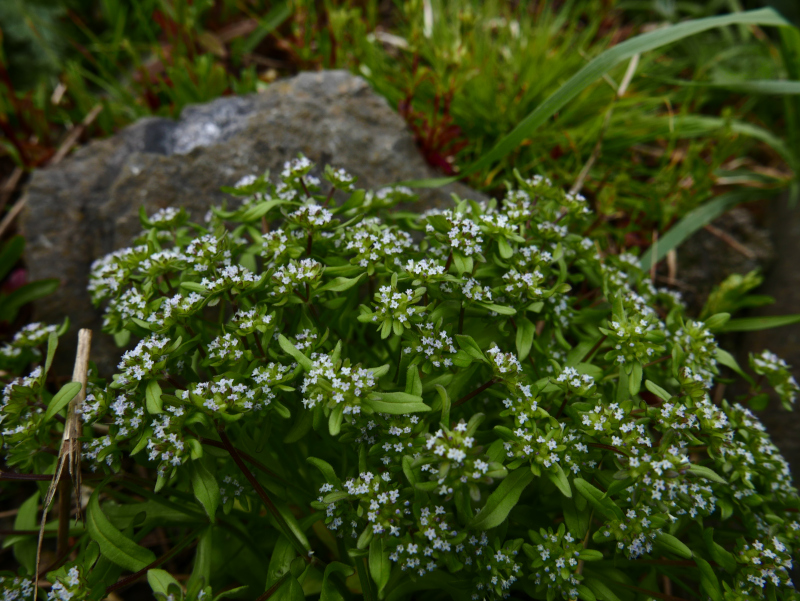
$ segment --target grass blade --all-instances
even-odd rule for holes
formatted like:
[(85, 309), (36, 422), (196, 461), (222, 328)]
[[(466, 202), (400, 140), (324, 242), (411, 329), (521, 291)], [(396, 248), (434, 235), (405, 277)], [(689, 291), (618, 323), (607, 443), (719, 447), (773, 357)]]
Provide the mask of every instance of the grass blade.
[(653, 249), (648, 249), (640, 259), (640, 264), (643, 270), (647, 271), (652, 267), (653, 263), (657, 263), (666, 256), (669, 251), (676, 248), (696, 231), (702, 228), (727, 211), (740, 203), (755, 200), (764, 196), (764, 190), (741, 189), (733, 191), (722, 195), (690, 212), (667, 232), (664, 236), (659, 239), (655, 256), (653, 256)]
[(766, 316), (735, 319), (728, 321), (718, 332), (732, 332), (755, 331), (785, 326), (800, 323), (800, 314), (776, 316)]

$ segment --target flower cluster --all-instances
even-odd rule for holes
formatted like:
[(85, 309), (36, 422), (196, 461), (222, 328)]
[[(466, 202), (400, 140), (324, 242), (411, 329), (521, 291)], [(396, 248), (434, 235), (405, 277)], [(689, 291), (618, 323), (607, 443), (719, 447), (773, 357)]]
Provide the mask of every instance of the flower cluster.
[(576, 600), (579, 594), (578, 588), (581, 579), (577, 572), (583, 546), (561, 523), (556, 533), (551, 529), (542, 529), (538, 532), (530, 531), (530, 538), (534, 544), (525, 544), (522, 548), (531, 561), (532, 575), (538, 591), (548, 591), (548, 598), (559, 597), (563, 599)]
[(349, 360), (342, 361), (336, 359), (330, 355), (316, 353), (312, 356), (313, 362), (304, 379), (301, 389), (304, 396), (302, 403), (306, 409), (311, 409), (319, 405), (340, 411), (345, 415), (357, 415), (361, 413), (362, 402), (375, 386), (375, 380), (373, 372), (359, 366), (350, 367)]
[(751, 354), (749, 358), (751, 367), (756, 374), (766, 377), (769, 383), (775, 390), (778, 394), (784, 406), (789, 410), (793, 406), (800, 391), (800, 387), (791, 373), (789, 365), (782, 359), (768, 350), (764, 350), (758, 355)]
[[(85, 466), (107, 473), (135, 470), (133, 477), (90, 478), (89, 529), (104, 527), (127, 552), (124, 568), (149, 565), (154, 531), (188, 538), (184, 550), (197, 548), (192, 574), (184, 584), (157, 567), (148, 576), (157, 599), (197, 599), (211, 594), (207, 580), (265, 586), (245, 568), (270, 558), (266, 589), (291, 597), (311, 591), (324, 561), (323, 591), (338, 588), (355, 562), (361, 590), (398, 600), (448, 593), (478, 599), (523, 598), (559, 599), (630, 598), (633, 582), (643, 597), (664, 598), (662, 575), (715, 599), (792, 599), (791, 556), (800, 540), (796, 490), (787, 463), (752, 410), (764, 402), (760, 381), (767, 380), (789, 404), (799, 391), (787, 364), (766, 351), (741, 368), (712, 335), (728, 315), (694, 318), (673, 291), (656, 289), (634, 249), (615, 254), (604, 219), (593, 224), (586, 200), (539, 177), (517, 180), (502, 200), (458, 201), (451, 208), (431, 209), (418, 219), (386, 210), (411, 195), (404, 188), (361, 191), (352, 175), (329, 167), (321, 183), (310, 160), (300, 157), (275, 174), (247, 177), (226, 191), (244, 200), (212, 209), (205, 224), (190, 224), (184, 212), (169, 209), (141, 219), (143, 232), (129, 248), (95, 262), (89, 287), (96, 302), (105, 304), (105, 328), (125, 350), (110, 380), (92, 371), (80, 412)], [(0, 351), (27, 369), (27, 378), (5, 380), (0, 410), (6, 473), (52, 474), (64, 429), (75, 384), (58, 392), (47, 377), (43, 346), (62, 330), (35, 324)], [(71, 574), (68, 567), (51, 591), (60, 599), (90, 582), (96, 599), (119, 579), (114, 567)], [(94, 566), (117, 565), (107, 549), (81, 541), (75, 552)], [(733, 401), (729, 377), (745, 374), (751, 394)], [(720, 566), (711, 579), (703, 561)], [(140, 479), (154, 480), (155, 498)]]

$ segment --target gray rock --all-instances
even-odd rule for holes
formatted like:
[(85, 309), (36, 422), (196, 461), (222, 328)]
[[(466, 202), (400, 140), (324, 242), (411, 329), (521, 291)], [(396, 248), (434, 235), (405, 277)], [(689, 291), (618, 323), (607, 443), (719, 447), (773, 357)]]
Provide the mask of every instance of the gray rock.
[[(329, 163), (358, 176), (360, 187), (375, 188), (401, 181), (437, 176), (424, 162), (402, 118), (361, 79), (341, 70), (304, 74), (274, 83), (263, 94), (222, 98), (204, 105), (187, 107), (178, 121), (156, 118), (143, 119), (108, 139), (92, 142), (55, 167), (33, 173), (27, 192), (27, 206), (19, 224), (28, 242), (26, 256), (31, 278), (61, 278), (62, 286), (58, 293), (35, 304), (36, 319), (55, 323), (68, 315), (72, 321), (71, 335), (62, 343), (67, 347), (74, 345), (76, 328), (87, 327), (96, 332), (92, 356), (103, 374), (112, 369), (120, 353), (108, 336), (98, 336), (101, 328), (100, 312), (92, 307), (86, 289), (91, 261), (128, 244), (139, 231), (138, 210), (143, 205), (149, 213), (167, 206), (184, 206), (195, 219), (202, 219), (210, 205), (220, 203), (225, 197), (219, 186), (231, 185), (244, 175), (279, 170), (285, 161), (301, 152), (321, 167)], [(481, 200), (483, 196), (458, 183), (438, 189), (420, 190), (421, 206), (449, 203), (450, 193)]]
[[(776, 300), (775, 304), (764, 307), (753, 312), (753, 316), (790, 315), (800, 313), (800, 218), (800, 207), (791, 207), (787, 194), (773, 200), (769, 208), (767, 222), (776, 250), (776, 260), (767, 272), (764, 284), (757, 293), (770, 295)], [(800, 382), (800, 323), (787, 326), (746, 333), (740, 339), (740, 363), (746, 364), (748, 352), (758, 353), (765, 349), (772, 351), (793, 366), (793, 375)], [(800, 420), (783, 409), (776, 396), (772, 399), (767, 409), (758, 415), (795, 474), (800, 470)]]
[(763, 271), (769, 267), (775, 259), (775, 248), (771, 239), (769, 230), (757, 224), (752, 213), (743, 207), (738, 207), (719, 217), (711, 224), (714, 229), (733, 240), (733, 244), (704, 229), (699, 230), (677, 249), (677, 270), (676, 279), (679, 283), (679, 289), (690, 308), (690, 313), (699, 314), (712, 289), (732, 274), (745, 274), (757, 269)]

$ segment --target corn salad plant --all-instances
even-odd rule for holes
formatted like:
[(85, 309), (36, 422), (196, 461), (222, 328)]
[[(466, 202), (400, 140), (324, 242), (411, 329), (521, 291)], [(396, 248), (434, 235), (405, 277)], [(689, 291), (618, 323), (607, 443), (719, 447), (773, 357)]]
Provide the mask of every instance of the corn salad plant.
[[(610, 254), (586, 232), (594, 218), (583, 197), (565, 192), (543, 177), (516, 177), (500, 202), (463, 200), (419, 214), (391, 209), (413, 196), (401, 186), (366, 192), (342, 169), (317, 168), (303, 157), (287, 163), (277, 179), (254, 175), (225, 190), (236, 197), (231, 206), (213, 207), (202, 224), (190, 223), (184, 210), (167, 208), (141, 218), (143, 230), (133, 245), (95, 262), (89, 287), (96, 302), (105, 306), (105, 329), (128, 347), (109, 382), (92, 373), (82, 409), (86, 493), (85, 522), (71, 521), (71, 552), (49, 562), (47, 599), (102, 599), (146, 576), (156, 599), (339, 599), (515, 598), (632, 601), (639, 598), (795, 599), (791, 555), (800, 535), (797, 495), (786, 463), (746, 403), (763, 392), (760, 382), (769, 381), (790, 407), (799, 391), (785, 363), (767, 351), (751, 359), (758, 382), (719, 347), (713, 334), (730, 316), (722, 312), (699, 321), (687, 316), (678, 292), (654, 287), (635, 256)], [(48, 361), (6, 386), (2, 403), (4, 454), (19, 478), (52, 472), (55, 456), (40, 451), (58, 443), (61, 416), (75, 385), (48, 399), (44, 384), (58, 332), (43, 326), (18, 338), (0, 358), (38, 352), (49, 338)], [(36, 525), (38, 490), (21, 507), (12, 544), (21, 568), (2, 577), (5, 599), (31, 599), (35, 593), (29, 530)], [(748, 397), (726, 401), (723, 385), (739, 374), (753, 383)], [(17, 482), (19, 496), (30, 495), (32, 482)]]

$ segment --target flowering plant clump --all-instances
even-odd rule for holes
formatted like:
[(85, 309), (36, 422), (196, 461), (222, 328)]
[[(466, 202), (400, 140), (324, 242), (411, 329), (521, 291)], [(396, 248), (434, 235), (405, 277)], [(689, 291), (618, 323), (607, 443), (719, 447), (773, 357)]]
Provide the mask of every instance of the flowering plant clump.
[[(126, 349), (109, 380), (92, 371), (81, 410), (86, 522), (70, 522), (72, 552), (53, 560), (48, 595), (55, 599), (102, 599), (146, 576), (156, 599), (352, 599), (514, 598), (629, 601), (641, 598), (794, 599), (791, 556), (800, 536), (800, 504), (786, 463), (747, 404), (760, 405), (769, 382), (790, 409), (798, 390), (786, 364), (767, 351), (751, 359), (752, 377), (718, 346), (714, 335), (728, 321), (728, 313), (692, 320), (675, 292), (656, 288), (633, 255), (614, 255), (590, 235), (593, 216), (582, 196), (567, 194), (542, 177), (518, 178), (503, 200), (461, 201), (414, 216), (389, 210), (411, 196), (408, 189), (361, 190), (351, 174), (329, 167), (320, 180), (311, 161), (303, 158), (287, 163), (276, 182), (267, 175), (247, 177), (226, 191), (242, 200), (211, 210), (203, 224), (190, 223), (182, 210), (167, 209), (141, 219), (143, 230), (131, 246), (95, 262), (89, 289), (105, 313), (105, 328)], [(20, 474), (52, 474), (61, 431), (69, 393), (48, 394), (46, 378), (59, 332), (37, 324), (16, 337), (0, 358), (34, 365), (26, 376), (9, 382), (2, 395), (2, 427), (6, 466)], [(36, 587), (29, 535), (9, 539), (21, 568), (1, 580), (7, 599), (30, 599)], [(27, 498), (15, 527), (24, 533), (35, 527), (40, 493), (29, 481), (14, 484)], [(739, 375), (751, 383), (748, 396), (726, 399), (726, 385)]]

